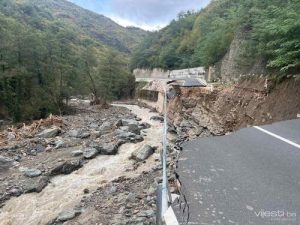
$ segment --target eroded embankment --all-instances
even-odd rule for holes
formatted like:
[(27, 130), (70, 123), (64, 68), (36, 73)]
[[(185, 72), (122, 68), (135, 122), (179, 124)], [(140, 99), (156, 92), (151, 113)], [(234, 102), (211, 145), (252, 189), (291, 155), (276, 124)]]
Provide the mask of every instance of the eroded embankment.
[(217, 135), (223, 135), (247, 126), (267, 124), (283, 120), (295, 119), (300, 112), (300, 81), (296, 81), (292, 78), (275, 85), (275, 84), (269, 81), (267, 89), (265, 80), (246, 80), (241, 82), (236, 85), (228, 87), (222, 86), (217, 87), (212, 92), (208, 90), (202, 90), (198, 88), (182, 88), (177, 91), (177, 96), (169, 101), (169, 117), (171, 121), (176, 128), (177, 132), (182, 138), (189, 139), (206, 136)]

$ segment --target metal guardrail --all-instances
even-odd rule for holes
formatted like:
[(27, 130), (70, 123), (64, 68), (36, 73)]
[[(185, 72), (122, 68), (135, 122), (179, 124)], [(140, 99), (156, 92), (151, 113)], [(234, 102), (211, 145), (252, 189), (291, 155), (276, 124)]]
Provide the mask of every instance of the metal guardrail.
[(164, 97), (164, 116), (163, 135), (162, 140), (163, 150), (161, 155), (162, 165), (162, 184), (158, 186), (157, 195), (157, 224), (159, 225), (164, 224), (164, 216), (166, 213), (169, 207), (169, 203), (170, 201), (168, 185), (167, 168), (167, 144), (168, 146), (167, 137), (167, 125), (168, 127), (167, 118), (167, 83), (165, 84)]
[(165, 84), (165, 88), (164, 93), (165, 91), (164, 100), (164, 119), (163, 134), (163, 138), (162, 142), (163, 146), (162, 159), (163, 172), (162, 191), (162, 216), (165, 214), (168, 209), (169, 205), (168, 190), (168, 186), (167, 167), (167, 144), (168, 146), (167, 139), (167, 84)]

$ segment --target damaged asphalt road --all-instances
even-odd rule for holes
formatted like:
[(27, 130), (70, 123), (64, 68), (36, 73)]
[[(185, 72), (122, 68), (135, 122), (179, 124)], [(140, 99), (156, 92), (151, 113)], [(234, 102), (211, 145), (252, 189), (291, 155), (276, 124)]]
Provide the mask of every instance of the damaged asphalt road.
[(268, 224), (281, 225), (298, 225), (300, 220), (300, 163), (300, 149), (296, 147), (300, 140), (300, 120), (294, 120), (261, 127), (266, 130), (287, 139), (296, 144), (292, 145), (271, 135), (254, 128), (243, 129), (233, 134), (227, 136), (197, 139), (183, 144), (183, 151), (180, 157), (177, 170), (182, 186), (181, 190), (185, 198), (188, 207), (183, 218), (178, 206), (175, 206), (179, 218), (183, 224), (217, 224), (264, 225)]

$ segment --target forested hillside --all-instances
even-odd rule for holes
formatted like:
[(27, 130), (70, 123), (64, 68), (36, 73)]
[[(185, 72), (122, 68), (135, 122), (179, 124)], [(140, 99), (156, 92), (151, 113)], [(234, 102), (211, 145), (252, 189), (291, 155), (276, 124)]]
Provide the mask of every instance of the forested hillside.
[(39, 118), (51, 113), (63, 112), (65, 104), (63, 102), (72, 95), (93, 93), (99, 100), (114, 99), (129, 96), (134, 88), (134, 81), (128, 70), (129, 56), (131, 52), (148, 32), (135, 28), (125, 28), (118, 25), (106, 17), (90, 12), (64, 0), (1, 0), (0, 5), (0, 118), (11, 118), (16, 121)]
[(201, 66), (210, 66), (220, 61), (229, 49), (230, 45), (237, 34), (241, 35), (244, 41), (240, 53), (240, 61), (249, 63), (256, 58), (262, 58), (266, 62), (266, 66), (282, 74), (291, 73), (298, 73), (300, 66), (300, 0), (291, 0), (287, 1), (275, 0), (264, 1), (258, 0), (213, 0), (209, 6), (198, 12), (189, 12), (180, 14), (177, 19), (172, 21), (169, 26), (155, 33), (144, 41), (135, 53), (131, 63), (131, 68), (152, 68), (159, 67), (167, 69), (183, 68)]

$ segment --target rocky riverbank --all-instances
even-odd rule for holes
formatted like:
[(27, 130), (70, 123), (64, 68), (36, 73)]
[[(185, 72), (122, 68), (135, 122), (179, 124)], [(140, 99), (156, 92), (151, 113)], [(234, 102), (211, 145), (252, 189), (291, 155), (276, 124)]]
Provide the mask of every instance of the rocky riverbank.
[[(62, 117), (53, 117), (17, 128), (7, 128), (1, 132), (0, 166), (1, 174), (0, 193), (1, 198), (0, 225), (27, 223), (25, 224), (61, 224), (71, 220), (68, 224), (75, 224), (83, 219), (90, 219), (88, 224), (138, 224), (142, 222), (146, 224), (155, 224), (156, 195), (154, 191), (160, 179), (160, 161), (161, 139), (162, 125), (160, 121), (153, 120), (157, 114), (151, 112), (147, 109), (136, 106), (120, 107), (114, 106), (104, 110), (93, 107), (85, 107), (85, 112), (78, 114)], [(96, 219), (94, 215), (100, 215)], [(26, 207), (22, 204), (27, 202)]]

